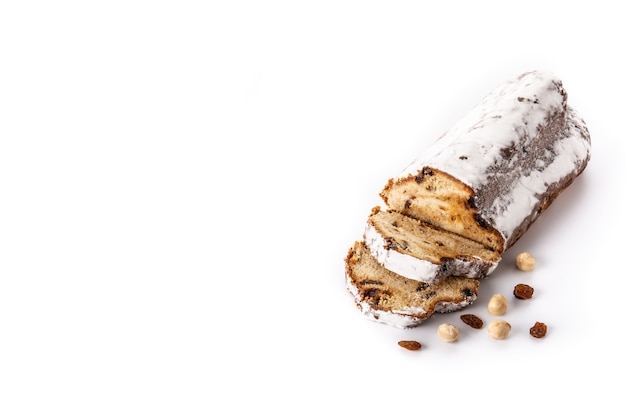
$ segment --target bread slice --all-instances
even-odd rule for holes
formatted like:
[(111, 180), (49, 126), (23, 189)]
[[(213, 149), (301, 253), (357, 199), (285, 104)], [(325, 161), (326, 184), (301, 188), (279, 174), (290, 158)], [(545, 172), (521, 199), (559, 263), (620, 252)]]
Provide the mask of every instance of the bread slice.
[(368, 219), (364, 235), (365, 242), (372, 254), (382, 266), (404, 277), (428, 283), (434, 283), (452, 275), (474, 278), (483, 278), (492, 272), (497, 266), (501, 258), (500, 254), (475, 241), (404, 215), (396, 211), (384, 211), (374, 206)]
[(536, 71), (527, 73), (498, 87), (397, 176), (389, 180), (380, 194), (388, 208), (476, 241), (497, 252), (501, 253), (513, 245), (548, 206), (585, 168), (590, 157), (590, 142), (589, 133), (582, 118), (567, 103), (567, 95), (560, 80), (548, 73)]
[(347, 288), (354, 297), (357, 306), (365, 316), (372, 320), (401, 328), (408, 328), (415, 327), (431, 316), (434, 312), (452, 312), (468, 306), (477, 298), (479, 285), (479, 281), (473, 278), (455, 277), (449, 277), (437, 283), (429, 284), (405, 278), (385, 268), (377, 262), (363, 241), (357, 241), (349, 250), (345, 259), (345, 272)]

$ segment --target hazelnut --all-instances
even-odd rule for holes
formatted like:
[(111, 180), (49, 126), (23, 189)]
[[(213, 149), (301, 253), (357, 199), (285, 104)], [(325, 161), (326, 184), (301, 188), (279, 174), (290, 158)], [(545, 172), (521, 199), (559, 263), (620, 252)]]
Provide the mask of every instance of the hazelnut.
[(505, 314), (508, 308), (508, 303), (504, 295), (500, 294), (493, 295), (488, 303), (488, 310), (491, 314), (496, 315), (501, 315)]
[(458, 339), (459, 335), (459, 331), (457, 327), (449, 323), (442, 323), (438, 328), (438, 334), (440, 338), (446, 342), (454, 342)]
[(530, 253), (526, 252), (522, 252), (516, 256), (516, 267), (522, 271), (532, 271), (535, 267), (535, 259)]
[(507, 322), (503, 320), (494, 320), (488, 325), (487, 330), (489, 335), (493, 338), (499, 340), (505, 339), (509, 334), (511, 329), (511, 325)]

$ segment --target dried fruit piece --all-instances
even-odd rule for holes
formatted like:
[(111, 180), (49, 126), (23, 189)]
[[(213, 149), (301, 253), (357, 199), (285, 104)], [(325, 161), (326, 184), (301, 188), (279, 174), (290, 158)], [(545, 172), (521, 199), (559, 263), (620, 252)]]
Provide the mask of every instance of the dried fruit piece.
[(532, 298), (534, 292), (534, 288), (529, 285), (521, 283), (515, 286), (514, 289), (513, 293), (515, 297), (519, 299), (526, 300)]
[(500, 340), (505, 339), (509, 334), (511, 330), (511, 325), (507, 322), (503, 320), (495, 320), (488, 325), (487, 330), (490, 336), (495, 339)]
[(545, 336), (547, 332), (547, 325), (544, 323), (540, 322), (536, 322), (530, 329), (530, 335), (536, 338), (541, 338)]
[(473, 314), (464, 314), (460, 316), (460, 318), (464, 323), (471, 327), (475, 329), (479, 329), (482, 328), (483, 324), (483, 320), (477, 316)]
[(398, 345), (408, 350), (412, 350), (413, 351), (421, 349), (421, 345), (419, 342), (412, 340), (403, 340), (398, 342)]
[(535, 267), (535, 259), (530, 253), (526, 252), (521, 252), (523, 253), (518, 254), (515, 259), (517, 268), (523, 271), (532, 271)]

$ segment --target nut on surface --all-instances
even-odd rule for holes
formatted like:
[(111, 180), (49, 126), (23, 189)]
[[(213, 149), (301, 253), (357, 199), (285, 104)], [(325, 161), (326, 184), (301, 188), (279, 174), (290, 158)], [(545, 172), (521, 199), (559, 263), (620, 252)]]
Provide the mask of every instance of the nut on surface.
[(489, 335), (493, 338), (497, 340), (501, 340), (506, 338), (509, 334), (511, 330), (511, 325), (504, 320), (494, 320), (488, 325), (487, 330)]
[(494, 294), (489, 301), (487, 307), (489, 312), (494, 315), (501, 315), (505, 314), (508, 308), (508, 302), (505, 296), (501, 294)]
[(516, 261), (516, 266), (519, 270), (524, 271), (532, 271), (535, 267), (535, 259), (530, 253), (526, 252), (522, 252), (516, 256), (515, 263)]
[(454, 342), (458, 339), (459, 335), (459, 331), (457, 327), (452, 324), (448, 323), (442, 323), (438, 328), (438, 334), (440, 338), (446, 342)]

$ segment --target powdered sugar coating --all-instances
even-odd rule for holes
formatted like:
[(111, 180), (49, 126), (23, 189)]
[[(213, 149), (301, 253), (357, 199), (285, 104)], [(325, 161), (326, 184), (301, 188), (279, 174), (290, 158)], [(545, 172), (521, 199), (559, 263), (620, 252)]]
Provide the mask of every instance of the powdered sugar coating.
[(507, 242), (516, 230), (528, 214), (534, 212), (536, 207), (541, 204), (540, 196), (544, 195), (550, 186), (557, 184), (573, 172), (580, 172), (589, 156), (591, 147), (586, 128), (583, 121), (575, 110), (568, 108), (566, 122), (566, 127), (561, 137), (550, 147), (546, 149), (544, 158), (537, 160), (537, 168), (521, 176), (516, 184), (501, 194), (493, 203), (490, 212), (495, 214), (485, 217), (491, 220), (495, 228), (501, 232)]
[(435, 309), (435, 312), (440, 313), (444, 313), (453, 312), (464, 308), (468, 306), (474, 302), (477, 298), (477, 294), (473, 294), (473, 295), (467, 298), (463, 301), (458, 303), (444, 302), (438, 303)]
[(435, 167), (450, 174), (474, 188), (478, 188), (489, 181), (485, 174), (490, 167), (499, 165), (502, 158), (502, 150), (521, 141), (530, 142), (537, 136), (538, 128), (545, 120), (547, 115), (558, 113), (564, 109), (566, 98), (560, 86), (560, 81), (550, 74), (543, 72), (531, 72), (522, 75), (516, 80), (502, 84), (488, 95), (399, 174), (399, 178), (415, 173), (425, 166)]

